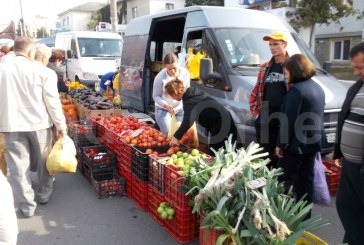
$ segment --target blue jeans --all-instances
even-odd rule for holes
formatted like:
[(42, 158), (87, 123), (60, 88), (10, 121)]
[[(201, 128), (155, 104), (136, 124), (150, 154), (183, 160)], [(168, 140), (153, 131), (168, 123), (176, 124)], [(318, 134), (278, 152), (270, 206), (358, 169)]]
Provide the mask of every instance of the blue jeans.
[[(167, 110), (156, 107), (155, 112), (155, 118), (160, 130), (164, 135), (168, 135), (168, 133), (171, 121), (171, 115)], [(181, 122), (184, 114), (183, 109), (179, 109), (181, 110), (175, 111), (175, 113), (177, 121)]]

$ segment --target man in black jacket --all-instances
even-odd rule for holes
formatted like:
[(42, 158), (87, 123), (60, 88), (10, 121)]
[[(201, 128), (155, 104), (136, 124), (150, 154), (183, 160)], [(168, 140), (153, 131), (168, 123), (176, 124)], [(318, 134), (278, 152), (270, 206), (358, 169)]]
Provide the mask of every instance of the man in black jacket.
[(364, 71), (364, 41), (351, 48), (350, 55), (351, 65), (353, 66), (355, 75), (359, 76), (359, 80), (348, 90), (341, 112), (339, 116), (336, 134), (336, 140), (334, 148), (334, 155), (335, 163), (339, 165), (342, 163), (342, 167), (336, 202), (337, 210), (345, 231), (345, 234), (343, 242), (352, 245), (360, 245), (364, 244), (364, 155)]

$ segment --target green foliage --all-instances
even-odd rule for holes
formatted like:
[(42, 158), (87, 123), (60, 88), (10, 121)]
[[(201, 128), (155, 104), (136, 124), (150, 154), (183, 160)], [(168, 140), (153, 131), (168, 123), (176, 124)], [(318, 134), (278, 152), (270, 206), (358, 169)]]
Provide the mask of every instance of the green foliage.
[(224, 6), (224, 0), (186, 0), (185, 6), (187, 7), (190, 6), (197, 5), (214, 6)]
[[(200, 159), (194, 172), (189, 172), (185, 180), (184, 188), (188, 195), (192, 195), (193, 211), (198, 213), (204, 217), (200, 228), (211, 228), (218, 231), (220, 235), (216, 244), (233, 244), (240, 245), (245, 244), (278, 245), (291, 245), (306, 232), (327, 224), (328, 223), (319, 217), (315, 217), (305, 220), (306, 215), (312, 210), (313, 204), (309, 204), (303, 200), (296, 200), (291, 189), (287, 191), (277, 179), (282, 173), (282, 169), (268, 169), (265, 165), (269, 162), (262, 158), (268, 154), (260, 152), (259, 145), (252, 142), (247, 148), (235, 149), (230, 137), (225, 143), (225, 147), (215, 151), (215, 157), (210, 163)], [(255, 187), (250, 184), (255, 180), (264, 178), (265, 184)]]
[(90, 30), (95, 30), (95, 28), (98, 24), (98, 23), (102, 21), (102, 16), (101, 12), (97, 11), (93, 11), (95, 12), (92, 12), (90, 21), (89, 22), (87, 25), (87, 28)]
[(313, 0), (292, 0), (293, 4), (297, 4), (298, 8), (292, 12), (287, 12), (287, 17), (291, 18), (290, 23), (295, 29), (302, 27), (312, 27), (316, 24), (326, 24), (335, 23), (339, 24), (341, 18), (350, 16), (351, 15), (356, 15), (358, 19), (363, 18), (364, 13), (359, 11), (352, 8), (351, 4), (344, 4), (342, 0), (319, 0), (321, 1)]

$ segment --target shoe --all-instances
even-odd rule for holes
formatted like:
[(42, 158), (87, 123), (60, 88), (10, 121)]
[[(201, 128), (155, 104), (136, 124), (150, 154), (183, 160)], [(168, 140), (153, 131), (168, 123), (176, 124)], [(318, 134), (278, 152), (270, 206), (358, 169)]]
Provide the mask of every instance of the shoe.
[(45, 205), (49, 202), (47, 201), (43, 201), (45, 202), (39, 201), (38, 200), (38, 204), (43, 205)]
[(29, 218), (33, 216), (34, 214), (34, 212), (25, 212), (22, 210), (20, 210), (22, 215), (27, 218)]
[(56, 181), (55, 177), (53, 175), (53, 183), (57, 182)]

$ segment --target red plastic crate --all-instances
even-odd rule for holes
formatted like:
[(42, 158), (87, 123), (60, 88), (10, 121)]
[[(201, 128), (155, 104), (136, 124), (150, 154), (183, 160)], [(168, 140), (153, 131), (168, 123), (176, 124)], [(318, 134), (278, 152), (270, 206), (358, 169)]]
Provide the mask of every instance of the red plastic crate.
[(74, 121), (69, 123), (68, 128), (68, 133), (71, 138), (76, 141), (91, 137), (92, 138), (96, 136), (96, 126), (92, 124), (93, 123), (89, 120), (83, 120), (79, 121)]
[(148, 188), (149, 188), (148, 184), (143, 182), (139, 180), (134, 176), (132, 174), (132, 184), (133, 188), (132, 195), (132, 199), (142, 211), (147, 211), (148, 209)]
[(148, 192), (148, 212), (152, 217), (155, 220), (161, 225), (164, 225), (164, 220), (160, 218), (160, 214), (157, 212), (158, 206), (159, 208), (160, 203), (165, 202), (165, 197), (160, 193), (158, 191), (151, 187), (149, 187)]
[(176, 207), (172, 205), (175, 210), (174, 218), (172, 220), (168, 220), (168, 219), (164, 221), (164, 225), (166, 229), (178, 242), (183, 244), (192, 242), (199, 239), (200, 221), (198, 214), (192, 214), (192, 210), (183, 210)]
[(120, 177), (124, 177), (126, 180), (126, 193), (129, 198), (132, 198), (133, 185), (132, 184), (132, 175), (131, 171), (125, 168), (118, 164), (117, 167), (117, 171)]
[(179, 208), (179, 209), (186, 210), (192, 210), (192, 208), (189, 203), (191, 199), (191, 195), (187, 195), (179, 190), (179, 186), (184, 185), (184, 181), (182, 177), (178, 172), (180, 169), (175, 167), (172, 165), (166, 165), (165, 168), (165, 193), (166, 199), (167, 201), (172, 203), (172, 205)]
[(341, 167), (337, 167), (334, 163), (326, 162), (328, 161), (323, 161), (323, 163), (327, 169), (325, 172), (327, 182), (329, 190), (331, 196), (335, 196), (337, 192), (339, 181), (341, 171)]
[(125, 194), (125, 178), (120, 178), (115, 171), (106, 174), (102, 173), (98, 173), (96, 172), (91, 175), (91, 182), (96, 192), (99, 196), (99, 198), (105, 198), (113, 196), (121, 196)]
[(117, 150), (117, 156), (120, 161), (120, 164), (127, 168), (131, 171), (132, 167), (132, 146), (128, 144), (121, 140), (121, 138), (118, 138), (116, 142)]

